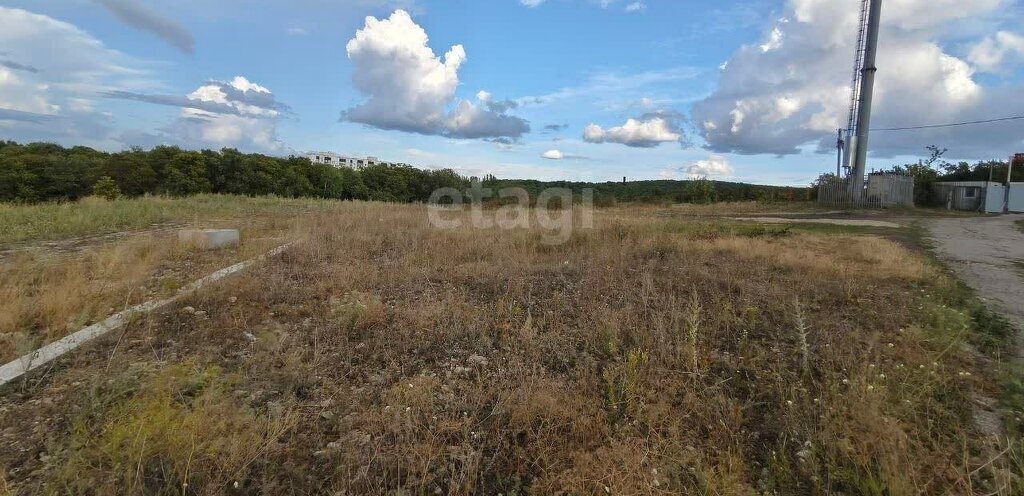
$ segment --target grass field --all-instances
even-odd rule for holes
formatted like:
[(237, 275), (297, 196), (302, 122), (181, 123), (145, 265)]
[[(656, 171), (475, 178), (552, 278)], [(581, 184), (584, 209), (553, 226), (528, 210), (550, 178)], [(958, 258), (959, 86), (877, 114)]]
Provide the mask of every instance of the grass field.
[[(74, 204), (0, 205), (0, 278), (4, 283), (0, 288), (0, 362), (5, 362), (103, 318), (117, 311), (153, 298), (170, 296), (184, 285), (222, 267), (254, 257), (292, 239), (293, 221), (303, 212), (340, 207), (338, 202), (261, 199), (207, 195), (188, 199), (150, 198), (110, 201), (94, 198)], [(207, 228), (228, 227), (241, 229), (245, 242), (238, 248), (203, 253), (177, 244), (177, 227)]]
[(0, 249), (23, 242), (59, 240), (83, 236), (96, 236), (120, 231), (145, 229), (157, 225), (177, 225), (199, 223), (208, 226), (210, 222), (231, 221), (253, 217), (268, 217), (295, 216), (300, 212), (323, 208), (336, 202), (326, 200), (261, 197), (256, 198), (221, 195), (198, 195), (187, 199), (160, 197), (150, 197), (109, 201), (97, 198), (88, 198), (80, 202), (19, 205), (0, 203)]
[[(584, 212), (575, 211), (572, 233), (561, 244), (547, 244), (543, 228), (442, 230), (430, 226), (426, 206), (342, 202), (310, 208), (284, 203), (276, 218), (300, 244), (276, 259), (188, 298), (168, 311), (138, 318), (115, 338), (80, 351), (63, 365), (0, 392), (0, 492), (58, 494), (1018, 494), (1024, 490), (1019, 425), (1007, 425), (1007, 438), (986, 439), (972, 422), (976, 397), (1005, 395), (996, 362), (1007, 337), (997, 320), (986, 318), (964, 289), (922, 251), (863, 229), (789, 228), (702, 217), (711, 211), (687, 206), (679, 217), (656, 207), (617, 207), (595, 211), (592, 229), (582, 228)], [(240, 203), (223, 211), (246, 211), (254, 200), (202, 198), (202, 202)], [(149, 225), (147, 221), (103, 221), (110, 229)], [(468, 223), (470, 213), (447, 213)], [(98, 229), (74, 227), (67, 234)]]

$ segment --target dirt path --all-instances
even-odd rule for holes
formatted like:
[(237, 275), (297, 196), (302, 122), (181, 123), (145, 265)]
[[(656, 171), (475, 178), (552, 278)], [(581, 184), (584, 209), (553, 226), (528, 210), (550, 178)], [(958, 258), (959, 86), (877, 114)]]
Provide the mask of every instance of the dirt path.
[(1024, 219), (1024, 215), (1006, 215), (995, 217), (949, 218), (928, 221), (936, 251), (956, 272), (963, 281), (976, 290), (981, 297), (1010, 320), (1019, 331), (1024, 332), (1024, 235), (1014, 223), (1019, 220)]
[(33, 241), (14, 243), (4, 245), (0, 244), (0, 262), (12, 254), (23, 252), (32, 252), (50, 256), (77, 253), (89, 248), (106, 243), (130, 237), (150, 234), (155, 235), (169, 234), (181, 227), (182, 223), (163, 223), (161, 224), (154, 224), (144, 229), (128, 230), (109, 233), (71, 237), (59, 240)]
[(735, 220), (757, 222), (771, 224), (827, 224), (845, 226), (870, 227), (901, 228), (900, 224), (892, 222), (877, 220), (845, 219), (817, 218), (810, 219), (798, 218), (758, 217), (735, 217)]

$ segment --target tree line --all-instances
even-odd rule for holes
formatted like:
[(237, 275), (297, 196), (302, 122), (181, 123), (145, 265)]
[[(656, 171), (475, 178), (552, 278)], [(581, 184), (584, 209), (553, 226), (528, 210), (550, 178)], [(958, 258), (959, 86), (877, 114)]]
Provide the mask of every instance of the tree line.
[[(112, 154), (82, 146), (67, 148), (51, 143), (20, 144), (12, 141), (0, 141), (0, 202), (73, 201), (93, 194), (110, 198), (150, 195), (185, 196), (202, 193), (215, 193), (254, 196), (266, 195), (403, 202), (427, 202), (435, 190), (442, 188), (469, 189), (471, 181), (450, 169), (424, 170), (405, 164), (379, 164), (356, 169), (314, 163), (304, 157), (275, 157), (259, 154), (246, 154), (234, 149), (191, 151), (172, 146), (158, 146), (148, 151), (137, 147)], [(668, 203), (708, 203), (726, 201), (801, 201), (810, 198), (809, 188), (775, 187), (697, 179), (685, 181), (668, 180), (594, 183), (559, 181), (509, 180), (488, 176), (483, 179), (483, 186), (496, 190), (509, 187), (524, 188), (534, 200), (546, 188), (568, 188), (578, 195), (585, 189), (592, 189), (597, 206), (607, 206), (620, 202)]]
[(0, 141), (0, 201), (13, 202), (70, 201), (91, 195), (136, 197), (147, 194), (177, 196), (186, 196), (202, 193), (216, 193), (254, 196), (309, 197), (406, 202), (426, 202), (435, 189), (446, 187), (465, 189), (470, 181), (451, 170), (423, 170), (404, 164), (386, 164), (372, 165), (358, 170), (313, 163), (305, 157), (273, 157), (260, 154), (245, 154), (233, 149), (190, 151), (171, 146), (159, 146), (147, 151), (137, 148), (115, 153), (108, 153), (81, 146), (68, 148), (48, 143), (19, 144), (11, 141)]
[(592, 183), (588, 182), (519, 180), (499, 179), (489, 175), (482, 180), (484, 186), (497, 190), (501, 188), (515, 187), (524, 188), (533, 199), (546, 188), (564, 188), (572, 190), (577, 196), (587, 189), (593, 190), (594, 201), (597, 206), (607, 206), (618, 202), (631, 203), (684, 203), (707, 204), (719, 202), (750, 201), (773, 202), (804, 201), (811, 199), (811, 189), (804, 187), (787, 187), (758, 185), (743, 183), (716, 181), (705, 178), (697, 178), (689, 180), (654, 180)]

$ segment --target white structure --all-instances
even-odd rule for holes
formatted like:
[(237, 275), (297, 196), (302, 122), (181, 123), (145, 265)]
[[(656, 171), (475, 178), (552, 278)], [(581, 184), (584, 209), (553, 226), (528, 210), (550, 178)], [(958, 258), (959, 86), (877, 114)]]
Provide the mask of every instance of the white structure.
[(372, 165), (377, 165), (383, 163), (377, 157), (355, 158), (342, 155), (330, 152), (312, 152), (305, 155), (311, 162), (315, 163), (331, 165), (335, 167), (346, 167), (360, 169)]
[(183, 230), (179, 231), (179, 242), (183, 244), (205, 250), (209, 250), (232, 246), (238, 246), (240, 242), (240, 234), (238, 229), (207, 229), (203, 230)]

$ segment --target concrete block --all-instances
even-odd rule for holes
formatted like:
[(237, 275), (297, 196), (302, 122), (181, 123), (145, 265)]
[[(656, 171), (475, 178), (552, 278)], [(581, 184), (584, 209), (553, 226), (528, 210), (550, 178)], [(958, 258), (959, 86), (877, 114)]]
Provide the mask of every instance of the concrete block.
[(183, 230), (179, 231), (179, 241), (184, 244), (190, 245), (199, 249), (210, 250), (231, 246), (237, 246), (240, 242), (240, 232), (236, 229), (206, 229), (204, 230)]

